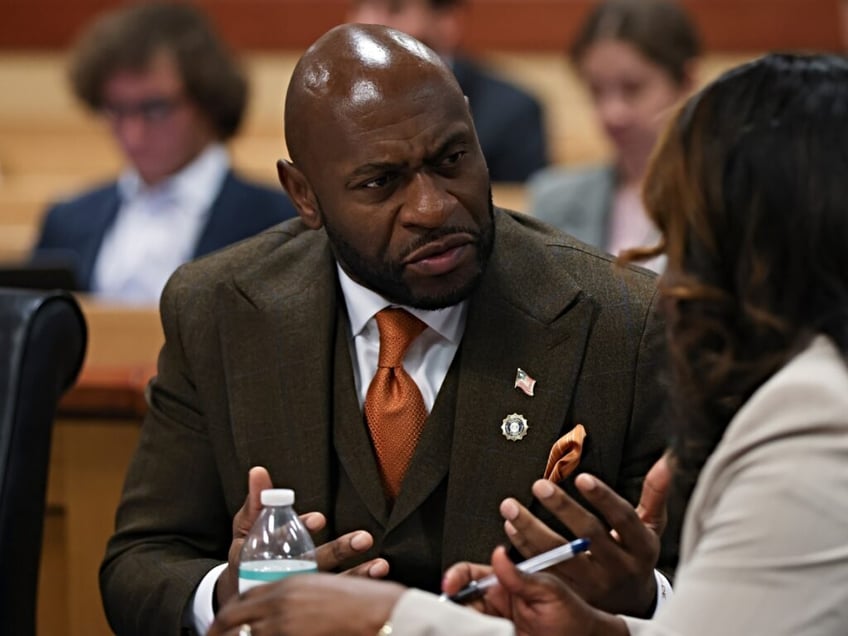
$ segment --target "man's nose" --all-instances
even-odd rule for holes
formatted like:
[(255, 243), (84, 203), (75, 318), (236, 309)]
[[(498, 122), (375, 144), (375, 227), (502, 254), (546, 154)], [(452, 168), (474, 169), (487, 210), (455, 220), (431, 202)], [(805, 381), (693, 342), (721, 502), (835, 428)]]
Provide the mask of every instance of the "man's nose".
[(402, 213), (402, 220), (408, 224), (434, 228), (443, 226), (452, 212), (454, 197), (444, 189), (439, 179), (421, 170), (414, 175), (408, 188), (406, 201)]
[(137, 148), (144, 143), (145, 139), (148, 134), (146, 123), (143, 117), (138, 114), (125, 114), (114, 122), (114, 131), (124, 147), (130, 149)]

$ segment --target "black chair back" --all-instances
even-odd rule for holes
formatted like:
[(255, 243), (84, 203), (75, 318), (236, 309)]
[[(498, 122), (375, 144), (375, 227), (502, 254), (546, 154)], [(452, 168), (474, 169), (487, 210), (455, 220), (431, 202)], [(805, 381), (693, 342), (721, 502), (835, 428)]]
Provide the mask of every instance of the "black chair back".
[(0, 634), (35, 635), (37, 588), (44, 520), (45, 501), (52, 426), (57, 405), (62, 393), (74, 383), (83, 361), (87, 339), (86, 324), (78, 304), (70, 294), (61, 291), (45, 292), (18, 289), (0, 288)]

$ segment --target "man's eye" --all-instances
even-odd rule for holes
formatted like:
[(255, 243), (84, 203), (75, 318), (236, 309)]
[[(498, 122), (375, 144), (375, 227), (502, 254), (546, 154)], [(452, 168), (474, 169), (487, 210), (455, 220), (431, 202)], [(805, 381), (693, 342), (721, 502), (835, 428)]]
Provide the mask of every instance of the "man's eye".
[(454, 165), (467, 153), (464, 151), (458, 151), (449, 155), (448, 155), (442, 159), (441, 164), (444, 167), (449, 167)]
[(370, 189), (378, 189), (384, 187), (389, 184), (393, 177), (394, 176), (390, 174), (386, 174), (370, 180), (362, 184), (361, 188)]

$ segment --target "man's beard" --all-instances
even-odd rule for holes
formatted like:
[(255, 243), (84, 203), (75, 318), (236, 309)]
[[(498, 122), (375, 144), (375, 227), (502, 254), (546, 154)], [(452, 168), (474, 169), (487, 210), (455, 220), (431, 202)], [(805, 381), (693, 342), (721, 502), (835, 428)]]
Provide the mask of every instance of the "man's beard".
[(364, 258), (360, 252), (333, 229), (322, 213), (324, 224), (334, 255), (341, 265), (354, 280), (382, 296), (392, 303), (405, 306), (428, 310), (440, 309), (454, 305), (467, 298), (476, 288), (487, 266), (494, 245), (494, 220), (492, 195), (490, 189), (488, 223), (476, 230), (454, 226), (438, 228), (422, 236), (404, 250), (404, 254), (408, 254), (425, 245), (444, 236), (460, 233), (466, 233), (475, 237), (477, 271), (470, 279), (455, 287), (438, 294), (414, 293), (403, 279), (402, 256), (396, 263), (386, 262), (376, 264)]

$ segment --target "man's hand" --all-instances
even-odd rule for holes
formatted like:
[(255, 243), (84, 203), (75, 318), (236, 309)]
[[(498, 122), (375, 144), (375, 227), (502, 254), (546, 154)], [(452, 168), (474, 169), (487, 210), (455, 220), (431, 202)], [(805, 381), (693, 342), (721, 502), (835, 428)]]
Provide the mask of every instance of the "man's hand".
[(207, 636), (236, 635), (241, 625), (249, 624), (254, 634), (273, 636), (310, 634), (316, 636), (358, 636), (362, 634), (376, 634), (389, 618), (396, 603), (405, 590), (401, 585), (389, 582), (316, 574), (300, 574), (277, 582), (252, 588), (240, 598), (233, 598), (217, 615)]
[[(661, 532), (665, 523), (665, 504), (670, 476), (666, 459), (662, 458), (651, 470), (645, 480), (639, 505), (637, 509), (597, 479), (587, 474), (578, 475), (575, 485), (588, 502), (596, 508), (613, 530), (609, 532), (601, 521), (550, 481), (540, 480), (533, 485), (533, 493), (548, 510), (578, 537), (591, 539), (591, 551), (550, 569), (589, 603), (605, 611), (643, 617), (648, 616), (655, 603), (656, 585), (653, 570), (659, 554)], [(526, 558), (561, 545), (566, 540), (548, 527), (514, 499), (506, 499), (501, 505), (501, 513), (505, 520), (505, 529), (513, 544)]]
[[(252, 467), (248, 474), (248, 494), (244, 504), (233, 519), (233, 538), (228, 554), (228, 565), (216, 582), (216, 595), (219, 607), (223, 606), (230, 598), (238, 594), (238, 564), (240, 554), (245, 538), (262, 510), (260, 495), (262, 490), (273, 487), (269, 474), (264, 467)], [(334, 570), (349, 559), (370, 549), (373, 544), (373, 537), (366, 531), (354, 531), (316, 548), (316, 558), (319, 570)], [(388, 562), (379, 558), (366, 561), (344, 573), (375, 578), (387, 576), (389, 569)], [(307, 529), (312, 533), (320, 531), (326, 524), (326, 518), (320, 513), (306, 513), (300, 517)]]

